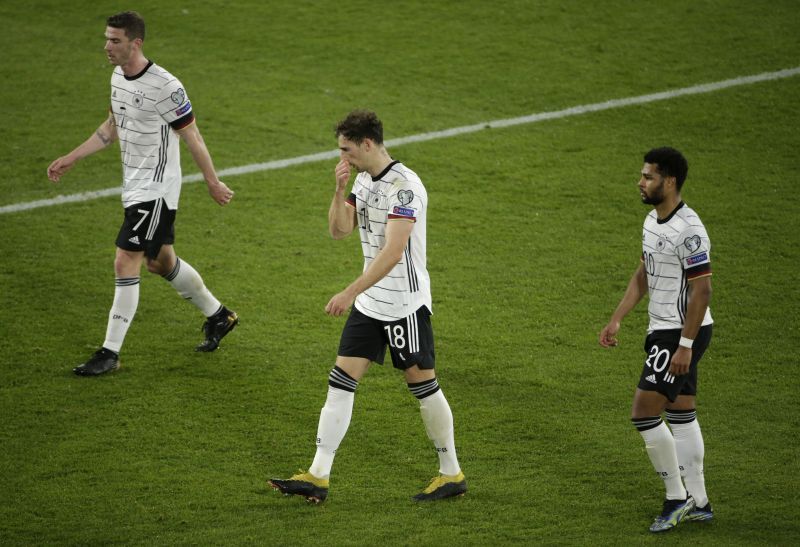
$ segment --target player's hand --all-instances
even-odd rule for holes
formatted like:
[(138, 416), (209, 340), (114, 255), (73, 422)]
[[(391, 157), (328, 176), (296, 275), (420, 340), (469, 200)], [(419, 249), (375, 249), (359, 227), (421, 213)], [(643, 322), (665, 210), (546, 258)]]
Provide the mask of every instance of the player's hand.
[(75, 165), (75, 161), (70, 159), (68, 156), (62, 156), (55, 160), (48, 166), (47, 173), (49, 179), (54, 182), (58, 182), (63, 175)]
[(620, 328), (620, 323), (617, 321), (611, 321), (600, 331), (598, 342), (603, 347), (613, 347), (619, 345), (616, 336)]
[(345, 188), (349, 180), (351, 167), (347, 160), (342, 160), (336, 165), (335, 172), (335, 176), (337, 188), (337, 192), (342, 192)]
[(325, 312), (329, 315), (339, 317), (348, 311), (352, 305), (355, 297), (351, 296), (349, 292), (345, 290), (333, 296), (325, 307)]
[(683, 346), (678, 346), (678, 348), (673, 355), (670, 363), (669, 372), (675, 376), (687, 374), (689, 370), (692, 354), (692, 350)]
[(208, 183), (208, 190), (212, 198), (216, 202), (220, 205), (226, 205), (232, 200), (234, 193), (224, 182), (220, 181), (214, 183)]

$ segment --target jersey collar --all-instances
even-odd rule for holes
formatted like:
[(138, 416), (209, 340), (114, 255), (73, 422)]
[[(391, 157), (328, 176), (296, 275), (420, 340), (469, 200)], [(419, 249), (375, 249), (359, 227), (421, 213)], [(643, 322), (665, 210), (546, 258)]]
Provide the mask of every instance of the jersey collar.
[(680, 201), (678, 205), (675, 208), (668, 216), (663, 219), (660, 219), (656, 218), (658, 224), (663, 224), (669, 222), (674, 215), (685, 205), (683, 201)]
[(129, 81), (135, 80), (139, 78), (154, 64), (153, 61), (148, 60), (148, 62), (144, 69), (139, 73), (133, 76), (127, 76), (123, 74), (124, 78)]
[(386, 168), (380, 173), (376, 176), (372, 177), (372, 182), (376, 182), (383, 178), (388, 172), (392, 167), (400, 162), (396, 160), (393, 160), (392, 162), (388, 164)]

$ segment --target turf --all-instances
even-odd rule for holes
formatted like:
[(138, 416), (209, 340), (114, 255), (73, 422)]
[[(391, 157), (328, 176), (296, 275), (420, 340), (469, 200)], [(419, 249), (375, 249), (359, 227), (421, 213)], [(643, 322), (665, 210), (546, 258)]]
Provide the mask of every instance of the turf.
[[(664, 541), (646, 532), (664, 491), (628, 418), (631, 395), (644, 357), (641, 346), (648, 319), (643, 304), (624, 323), (618, 349), (602, 350), (595, 341), (637, 264), (644, 207), (635, 186), (645, 150), (667, 143), (685, 151), (691, 168), (682, 197), (701, 215), (712, 239), (714, 340), (701, 365), (698, 413), (706, 441), (706, 480), (716, 514), (714, 523), (680, 525), (669, 538), (707, 545), (794, 544), (800, 539), (797, 468), (798, 278), (800, 211), (795, 183), (800, 76), (689, 97), (407, 145), (389, 151), (419, 173), (429, 192), (428, 258), (433, 287), (438, 376), (455, 415), (458, 454), (471, 488), (465, 498), (418, 506), (408, 500), (436, 473), (436, 458), (400, 373), (375, 365), (358, 388), (352, 424), (335, 460), (328, 502), (317, 507), (273, 493), (265, 482), (311, 464), (316, 426), (343, 321), (324, 316), (324, 304), (362, 268), (357, 240), (332, 241), (327, 233), (327, 209), (333, 188), (333, 160), (231, 177), (234, 203), (219, 209), (199, 183), (185, 185), (178, 217), (176, 250), (201, 273), (211, 291), (240, 314), (242, 323), (214, 354), (195, 354), (202, 317), (161, 279), (143, 273), (139, 308), (123, 349), (121, 370), (104, 378), (76, 378), (70, 370), (101, 344), (113, 289), (113, 243), (122, 215), (116, 197), (0, 215), (0, 544), (499, 544), (644, 544)], [(149, 22), (145, 53), (182, 78), (218, 169), (333, 150), (332, 125), (353, 107), (375, 108), (392, 138), (795, 67), (800, 56), (800, 11), (795, 2), (607, 2), (592, 6), (576, 2), (349, 2), (198, 2), (182, 6), (146, 1), (136, 5)], [(106, 116), (110, 70), (102, 53), (104, 17), (120, 8), (115, 2), (13, 2), (0, 5), (2, 52), (0, 206), (119, 185), (119, 156), (112, 150), (86, 159), (57, 186), (45, 179), (47, 164), (88, 137)], [(184, 149), (185, 174), (197, 171)]]

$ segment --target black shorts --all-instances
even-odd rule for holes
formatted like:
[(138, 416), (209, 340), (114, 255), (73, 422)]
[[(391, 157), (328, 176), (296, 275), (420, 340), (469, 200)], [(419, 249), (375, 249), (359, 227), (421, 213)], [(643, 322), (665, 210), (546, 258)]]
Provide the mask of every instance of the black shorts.
[(405, 318), (391, 322), (382, 321), (367, 316), (359, 311), (353, 306), (342, 333), (338, 352), (339, 356), (364, 358), (383, 365), (387, 345), (388, 345), (394, 367), (403, 370), (415, 365), (422, 369), (433, 369), (435, 364), (433, 332), (430, 319), (431, 313), (426, 306), (422, 306), (414, 313)]
[(688, 373), (680, 376), (674, 376), (668, 372), (670, 362), (673, 354), (678, 347), (682, 329), (656, 330), (649, 334), (645, 340), (644, 349), (647, 355), (637, 388), (647, 391), (656, 391), (666, 396), (671, 402), (675, 401), (678, 395), (696, 395), (697, 389), (697, 366), (709, 344), (712, 336), (712, 324), (701, 327), (693, 343), (692, 356)]
[(124, 209), (124, 220), (116, 240), (116, 247), (129, 251), (144, 252), (146, 256), (153, 259), (157, 258), (162, 245), (174, 244), (174, 223), (176, 215), (176, 210), (169, 210), (163, 198), (153, 201), (134, 204)]

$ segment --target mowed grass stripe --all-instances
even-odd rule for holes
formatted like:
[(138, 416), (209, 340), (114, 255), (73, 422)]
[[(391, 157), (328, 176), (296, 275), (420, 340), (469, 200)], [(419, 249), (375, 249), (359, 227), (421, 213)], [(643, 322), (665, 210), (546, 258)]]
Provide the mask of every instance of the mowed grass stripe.
[[(486, 129), (494, 129), (558, 119), (606, 110), (667, 100), (684, 96), (708, 93), (733, 87), (774, 80), (789, 78), (800, 74), (800, 66), (782, 70), (735, 78), (655, 93), (576, 106), (556, 111), (538, 113), (519, 117), (484, 122), (387, 140), (386, 147), (392, 147), (473, 133)], [(327, 151), (290, 158), (223, 169), (217, 172), (220, 178), (271, 170), (336, 158), (339, 154), (338, 150)], [(121, 187), (114, 187), (101, 190), (85, 192), (8, 205), (0, 207), (0, 214), (19, 212), (44, 207), (91, 200), (121, 194)], [(200, 181), (204, 178), (200, 172), (182, 177), (183, 183), (190, 183)]]

